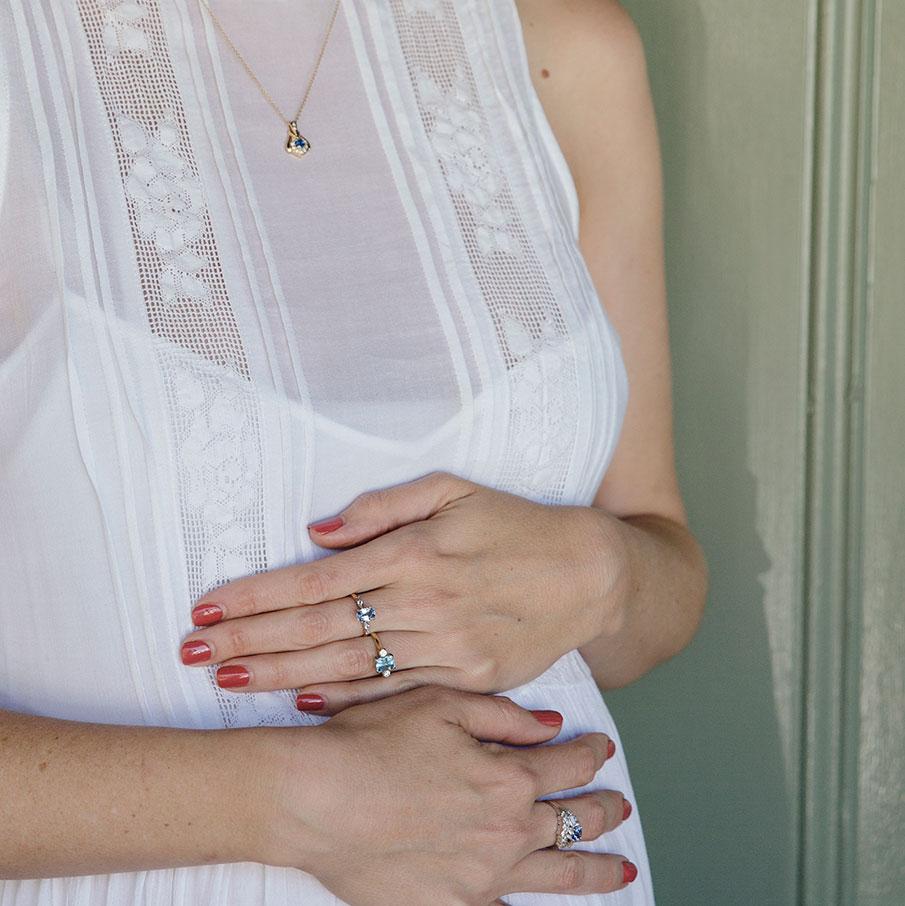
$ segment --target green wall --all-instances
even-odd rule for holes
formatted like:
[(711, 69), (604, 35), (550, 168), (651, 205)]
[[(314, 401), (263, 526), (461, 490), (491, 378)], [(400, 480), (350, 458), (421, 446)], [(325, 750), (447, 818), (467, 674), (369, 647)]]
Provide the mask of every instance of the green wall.
[(674, 362), (677, 462), (692, 526), (708, 553), (712, 591), (699, 635), (685, 651), (628, 688), (606, 693), (623, 738), (645, 826), (659, 904), (905, 905), (905, 316), (905, 0), (624, 0), (645, 41), (664, 155), (668, 289)]

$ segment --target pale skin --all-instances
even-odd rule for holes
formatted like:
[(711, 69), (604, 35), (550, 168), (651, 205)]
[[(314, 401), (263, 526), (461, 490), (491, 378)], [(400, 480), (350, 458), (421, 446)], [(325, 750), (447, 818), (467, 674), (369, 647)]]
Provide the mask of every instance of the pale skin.
[[(606, 761), (609, 739), (599, 732), (551, 746), (562, 720), (554, 711), (535, 714), (491, 693), (535, 677), (561, 654), (578, 647), (603, 689), (627, 684), (681, 650), (695, 634), (706, 596), (708, 569), (689, 528), (674, 469), (661, 224), (659, 156), (641, 45), (633, 25), (615, 0), (519, 0), (534, 82), (575, 178), (581, 204), (581, 247), (596, 285), (621, 338), (632, 390), (621, 440), (592, 507), (546, 507), (442, 472), (361, 496), (343, 510), (343, 527), (311, 538), (334, 553), (313, 562), (240, 579), (212, 591), (193, 604), (220, 606), (220, 619), (185, 638), (210, 645), (211, 655), (194, 663), (245, 668), (250, 681), (234, 693), (289, 687), (324, 698), (320, 713), (335, 715), (321, 726), (208, 731), (85, 724), (0, 711), (0, 796), (15, 821), (0, 822), (0, 877), (49, 877), (251, 860), (308, 870), (352, 906), (384, 903), (386, 890), (396, 890), (401, 903), (485, 906), (512, 892), (604, 893), (625, 887), (624, 855), (551, 850), (556, 814), (537, 799), (590, 783)], [(621, 792), (607, 790), (568, 799), (591, 840), (618, 825), (627, 815)], [(359, 636), (350, 592), (362, 592), (379, 612), (373, 626), (400, 666), (389, 678), (374, 675), (372, 640)], [(348, 872), (349, 842), (368, 840), (368, 872)], [(413, 848), (407, 818), (414, 813), (428, 822)], [(366, 753), (374, 783), (357, 780)], [(374, 814), (382, 815), (381, 834), (373, 834)], [(357, 808), (342, 807), (354, 788)], [(445, 769), (425, 775), (432, 759)], [(456, 618), (441, 620), (440, 606)]]

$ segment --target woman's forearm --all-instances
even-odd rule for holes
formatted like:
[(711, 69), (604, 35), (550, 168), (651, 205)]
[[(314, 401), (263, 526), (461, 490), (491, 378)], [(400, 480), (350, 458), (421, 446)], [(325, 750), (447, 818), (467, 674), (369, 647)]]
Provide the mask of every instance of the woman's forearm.
[(0, 710), (0, 799), (4, 818), (0, 823), (0, 879), (20, 879), (80, 875), (251, 860), (262, 836), (256, 826), (261, 802), (267, 802), (266, 733), (285, 732), (275, 729), (196, 730), (98, 724), (32, 716)]
[(615, 688), (629, 684), (683, 649), (695, 635), (702, 616), (708, 591), (709, 575), (704, 553), (689, 529), (673, 520), (658, 515), (642, 515), (619, 518), (594, 507), (602, 523), (602, 542), (617, 561), (609, 599), (601, 609), (618, 617), (604, 626), (601, 634), (579, 649), (602, 689)]

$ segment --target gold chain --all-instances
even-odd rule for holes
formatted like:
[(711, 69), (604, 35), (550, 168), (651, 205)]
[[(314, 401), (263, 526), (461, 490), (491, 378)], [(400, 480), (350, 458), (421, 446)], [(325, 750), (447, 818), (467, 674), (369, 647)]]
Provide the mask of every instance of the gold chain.
[(296, 123), (299, 117), (308, 97), (329, 39), (341, 0), (336, 0), (333, 12), (311, 76), (309, 80), (302, 100), (294, 117), (290, 118), (284, 115), (271, 96), (264, 87), (225, 30), (206, 0), (199, 0), (207, 10), (216, 26), (236, 56), (267, 102), (284, 124), (289, 122)]

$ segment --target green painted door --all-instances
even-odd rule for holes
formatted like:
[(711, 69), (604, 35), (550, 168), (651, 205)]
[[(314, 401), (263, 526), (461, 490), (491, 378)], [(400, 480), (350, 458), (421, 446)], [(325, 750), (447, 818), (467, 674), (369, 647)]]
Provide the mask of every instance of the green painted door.
[(660, 906), (775, 904), (905, 906), (905, 221), (905, 0), (624, 0), (645, 41), (664, 154), (669, 308), (674, 359), (677, 462), (693, 528), (708, 552), (712, 590), (699, 635), (685, 651), (628, 688), (606, 693), (621, 731), (645, 828)]

